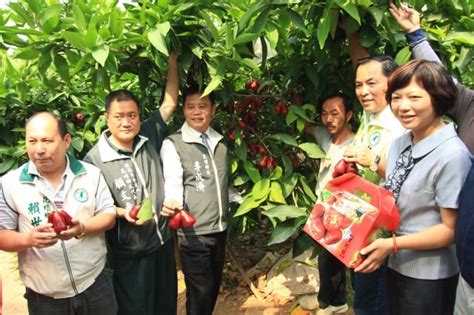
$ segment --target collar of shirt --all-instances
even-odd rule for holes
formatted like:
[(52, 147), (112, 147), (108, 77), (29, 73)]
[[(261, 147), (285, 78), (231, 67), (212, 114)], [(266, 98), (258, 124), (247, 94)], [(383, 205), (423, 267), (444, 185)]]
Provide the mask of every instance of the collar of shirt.
[(62, 176), (61, 183), (56, 190), (38, 171), (34, 163), (30, 162), (28, 163), (28, 167), (27, 174), (33, 178), (33, 182), (41, 193), (46, 196), (52, 201), (62, 200), (68, 178), (72, 178), (76, 175), (72, 170), (70, 160), (68, 155), (66, 155), (66, 167)]
[(398, 123), (402, 129), (403, 128), (400, 123), (396, 117), (394, 115), (389, 105), (387, 105), (383, 110), (377, 113), (373, 114), (369, 114), (368, 125), (374, 125), (386, 128), (391, 126), (394, 123)]
[[(191, 142), (203, 144), (200, 137), (202, 133), (192, 128), (185, 122), (182, 126), (181, 128), (182, 138), (184, 142), (193, 143)], [(211, 147), (215, 148), (213, 147), (224, 137), (221, 135), (211, 127), (209, 127), (205, 132), (208, 136)]]
[(107, 128), (102, 134), (98, 142), (98, 146), (101, 160), (105, 163), (106, 162), (122, 159), (129, 159), (131, 155), (135, 155), (145, 143), (149, 139), (141, 135), (137, 135), (134, 140), (133, 151), (124, 150), (117, 147), (110, 141), (109, 137), (111, 133)]
[(401, 152), (403, 152), (408, 146), (413, 145), (412, 151), (412, 157), (415, 159), (421, 158), (428, 154), (449, 139), (453, 137), (457, 137), (456, 132), (452, 123), (451, 123), (438, 130), (434, 133), (423, 139), (414, 145), (412, 141), (412, 133), (410, 132), (402, 136), (400, 146)]

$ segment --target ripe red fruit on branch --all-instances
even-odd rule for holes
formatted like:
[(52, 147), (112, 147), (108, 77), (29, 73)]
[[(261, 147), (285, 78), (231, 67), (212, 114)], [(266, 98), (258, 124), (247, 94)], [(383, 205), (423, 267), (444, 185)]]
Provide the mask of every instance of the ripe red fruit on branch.
[(269, 160), (269, 157), (267, 156), (263, 156), (259, 162), (258, 166), (263, 169), (264, 168), (266, 168)]
[(241, 119), (238, 119), (237, 121), (237, 125), (242, 129), (244, 129), (246, 127), (246, 123)]
[(234, 130), (230, 130), (228, 134), (229, 139), (233, 142), (235, 141), (235, 132)]
[(141, 208), (141, 205), (137, 204), (136, 206), (135, 204), (129, 212), (129, 215), (132, 219), (137, 220), (139, 212)]
[(263, 103), (263, 101), (260, 96), (254, 96), (251, 98), (250, 107), (252, 110), (256, 110), (262, 107)]
[(267, 163), (267, 168), (275, 168), (278, 164), (277, 159), (273, 157), (270, 157), (268, 162)]
[(84, 121), (85, 117), (83, 113), (81, 112), (79, 112), (75, 114), (75, 121), (78, 123), (80, 123)]
[(245, 87), (248, 89), (255, 91), (259, 88), (260, 84), (260, 82), (258, 80), (255, 79), (251, 80), (252, 81), (246, 83)]
[(288, 106), (281, 100), (277, 102), (273, 109), (277, 114), (283, 116), (287, 114), (288, 112)]

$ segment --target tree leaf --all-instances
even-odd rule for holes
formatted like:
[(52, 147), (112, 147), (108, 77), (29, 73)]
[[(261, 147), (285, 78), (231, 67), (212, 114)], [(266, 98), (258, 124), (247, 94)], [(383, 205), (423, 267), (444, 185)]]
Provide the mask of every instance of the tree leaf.
[(29, 60), (34, 60), (38, 58), (40, 54), (40, 53), (38, 50), (34, 49), (29, 49), (25, 50), (19, 51), (19, 53), (14, 57), (18, 59)]
[(367, 8), (368, 12), (373, 16), (376, 22), (376, 26), (378, 26), (381, 24), (384, 14), (384, 10), (378, 7), (372, 6)]
[(53, 6), (48, 6), (42, 13), (40, 20), (41, 27), (44, 32), (49, 34), (58, 24), (59, 22), (59, 18), (62, 11), (62, 7), (59, 5), (51, 5)]
[(234, 213), (234, 217), (237, 217), (243, 215), (256, 208), (263, 202), (263, 199), (257, 200), (250, 194), (245, 197), (242, 203), (237, 209), (235, 215)]
[(256, 62), (251, 59), (247, 58), (244, 58), (240, 60), (240, 62), (251, 68), (256, 71), (260, 71), (260, 69), (257, 64)]
[(13, 169), (16, 164), (17, 164), (15, 159), (11, 158), (7, 158), (3, 157), (3, 162), (0, 163), (0, 174), (3, 174), (12, 169)]
[(72, 147), (78, 152), (81, 152), (84, 146), (84, 140), (80, 137), (73, 137), (72, 141), (71, 142)]
[(273, 23), (268, 22), (265, 28), (266, 34), (266, 38), (267, 38), (271, 48), (275, 50), (278, 43), (279, 35), (277, 28), (273, 25)]
[(341, 8), (348, 13), (351, 17), (357, 21), (360, 26), (361, 23), (360, 17), (357, 6), (354, 4), (349, 0), (335, 0), (335, 3)]
[[(208, 28), (214, 39), (214, 41), (218, 41), (219, 39), (219, 33), (216, 27), (206, 11), (205, 10), (201, 10), (200, 13), (201, 16), (204, 20), (205, 21)], [(229, 25), (227, 25), (225, 26), (229, 27)]]
[(156, 28), (151, 28), (148, 33), (147, 37), (150, 42), (155, 48), (166, 56), (169, 56), (169, 52), (167, 47), (165, 38), (170, 28), (170, 26), (169, 22), (165, 22), (165, 23), (158, 24)]
[(92, 52), (92, 55), (95, 60), (103, 67), (104, 67), (109, 54), (109, 46), (102, 44), (104, 45), (101, 45)]
[(275, 181), (272, 181), (271, 183), (270, 192), (268, 198), (269, 201), (284, 204), (286, 204), (286, 201), (283, 195), (282, 188), (279, 182)]
[(273, 180), (279, 180), (282, 176), (283, 172), (282, 167), (281, 167), (277, 165), (274, 169), (271, 175), (270, 179)]
[(308, 35), (308, 32), (305, 26), (305, 24), (303, 18), (296, 12), (295, 11), (288, 8), (284, 11), (285, 16), (286, 15), (287, 15), (295, 26), (304, 32), (305, 35)]
[(261, 177), (259, 172), (251, 162), (247, 161), (244, 162), (244, 167), (246, 172), (249, 176), (252, 181), (252, 182), (257, 183), (259, 180), (260, 182)]
[(260, 35), (265, 26), (270, 12), (271, 12), (272, 8), (270, 7), (269, 7), (262, 11), (261, 12), (255, 21), (251, 30), (251, 33), (254, 33)]
[(313, 190), (309, 185), (306, 178), (304, 176), (300, 175), (299, 178), (300, 183), (302, 184), (305, 195), (311, 199), (312, 203), (315, 203), (317, 199), (316, 195), (315, 195)]
[(281, 179), (283, 194), (286, 199), (292, 193), (294, 189), (297, 184), (298, 180), (298, 176), (294, 173), (289, 177), (285, 177), (282, 181)]
[(153, 207), (152, 198), (149, 196), (142, 201), (140, 211), (139, 209), (138, 216), (137, 216), (140, 221), (144, 222), (149, 220), (153, 218)]
[(409, 46), (406, 46), (398, 52), (395, 58), (395, 62), (399, 65), (401, 65), (408, 61), (410, 59), (411, 55), (411, 51)]
[(291, 136), (287, 134), (279, 133), (277, 134), (270, 135), (264, 138), (267, 139), (267, 138), (276, 140), (292, 146), (296, 146), (298, 145), (295, 139)]
[(310, 158), (319, 159), (325, 157), (325, 154), (323, 150), (315, 143), (310, 142), (306, 142), (299, 145), (297, 146), (307, 153)]
[(459, 43), (464, 44), (471, 46), (474, 46), (474, 34), (470, 32), (451, 32), (446, 38), (446, 40), (451, 40)]
[(261, 9), (267, 5), (267, 4), (261, 1), (257, 1), (249, 8), (245, 11), (245, 13), (239, 21), (239, 31), (241, 31), (245, 29), (250, 20), (256, 13), (261, 11)]
[(319, 21), (317, 29), (317, 37), (321, 50), (324, 46), (330, 30), (331, 22), (329, 13), (331, 9), (330, 7), (326, 7)]
[(291, 219), (277, 224), (271, 235), (270, 240), (268, 243), (269, 246), (275, 244), (281, 243), (285, 241), (295, 234), (295, 233), (300, 227), (300, 226), (295, 219)]
[(92, 18), (89, 23), (86, 34), (85, 33), (84, 41), (86, 45), (89, 49), (93, 49), (96, 46), (97, 42), (98, 34), (97, 36), (96, 22), (96, 18)]
[(308, 234), (303, 231), (300, 232), (300, 233), (293, 244), (292, 257), (293, 258), (295, 258), (299, 256), (309, 249), (312, 248), (317, 248), (321, 251), (323, 247), (309, 236)]
[(258, 34), (250, 33), (245, 33), (236, 37), (234, 41), (234, 46), (237, 45), (253, 41), (254, 40), (259, 36)]
[(32, 28), (35, 28), (35, 24), (33, 20), (28, 13), (22, 6), (20, 3), (14, 2), (9, 2), (8, 5), (18, 16)]
[(222, 82), (222, 78), (219, 76), (214, 76), (203, 92), (202, 96), (205, 96), (209, 94), (217, 88), (221, 83)]
[(57, 53), (55, 54), (54, 55), (54, 64), (58, 72), (61, 77), (65, 82), (69, 83), (70, 78), (69, 73), (69, 66), (67, 60), (61, 55)]
[(254, 199), (258, 200), (263, 199), (267, 197), (270, 191), (270, 180), (267, 178), (263, 178), (265, 179), (262, 179), (256, 183), (255, 184), (252, 189), (252, 194), (254, 198)]
[(234, 150), (235, 155), (241, 160), (244, 161), (246, 161), (247, 157), (247, 146), (245, 142), (243, 141), (236, 141), (239, 139), (236, 139), (235, 144), (236, 144)]
[(283, 221), (289, 218), (295, 218), (303, 216), (307, 216), (306, 209), (304, 209), (289, 205), (280, 205), (278, 206), (277, 206), (261, 212), (265, 215), (272, 218), (277, 218), (282, 221)]
[(83, 13), (79, 5), (78, 4), (74, 4), (73, 7), (73, 16), (77, 26), (78, 26), (81, 31), (86, 31), (87, 27), (87, 23)]
[(76, 32), (64, 31), (62, 34), (63, 38), (65, 38), (67, 42), (68, 42), (73, 46), (78, 49), (85, 51), (86, 49), (86, 45), (84, 39), (82, 35)]

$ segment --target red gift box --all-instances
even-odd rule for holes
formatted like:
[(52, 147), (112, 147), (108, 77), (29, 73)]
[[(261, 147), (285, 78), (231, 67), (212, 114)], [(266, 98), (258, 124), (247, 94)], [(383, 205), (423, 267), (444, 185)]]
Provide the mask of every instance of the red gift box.
[(304, 227), (304, 231), (335, 256), (349, 268), (355, 268), (364, 260), (359, 251), (377, 238), (386, 230), (395, 231), (399, 224), (399, 215), (395, 200), (391, 192), (368, 181), (355, 174), (349, 173), (329, 181), (315, 205)]

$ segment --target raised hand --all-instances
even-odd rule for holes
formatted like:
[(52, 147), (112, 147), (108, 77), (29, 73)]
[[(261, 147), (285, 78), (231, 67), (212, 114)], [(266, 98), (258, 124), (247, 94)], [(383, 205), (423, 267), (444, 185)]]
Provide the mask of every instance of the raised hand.
[(390, 7), (389, 10), (395, 19), (404, 31), (408, 33), (415, 31), (420, 28), (420, 13), (414, 9), (410, 8), (405, 4), (401, 4), (398, 8), (394, 3), (390, 3)]

